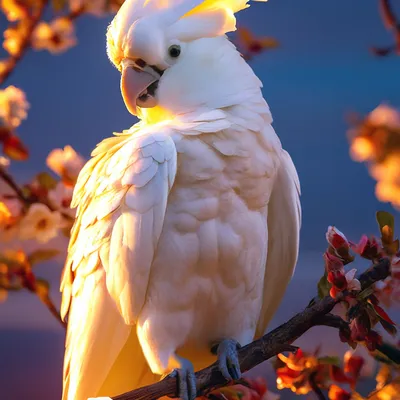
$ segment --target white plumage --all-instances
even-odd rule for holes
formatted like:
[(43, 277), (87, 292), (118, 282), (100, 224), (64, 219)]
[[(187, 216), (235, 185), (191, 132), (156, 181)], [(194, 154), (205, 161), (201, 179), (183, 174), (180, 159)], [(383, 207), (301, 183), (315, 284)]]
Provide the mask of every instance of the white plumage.
[[(62, 315), (69, 315), (65, 357), (63, 400), (85, 400), (90, 397), (115, 395), (152, 382), (179, 365), (178, 356), (187, 357), (198, 370), (216, 359), (209, 351), (212, 342), (230, 337), (244, 345), (265, 332), (268, 322), (278, 307), (297, 261), (301, 213), (299, 199), (300, 187), (295, 167), (272, 128), (270, 111), (261, 93), (261, 83), (223, 34), (232, 23), (233, 13), (246, 6), (247, 1), (176, 1), (173, 18), (165, 0), (127, 0), (108, 31), (108, 49), (110, 57), (117, 67), (124, 58), (146, 60), (137, 41), (125, 40), (138, 19), (153, 29), (146, 37), (164, 32), (177, 35), (181, 49), (181, 58), (173, 63), (162, 53), (155, 51), (153, 64), (164, 71), (158, 83), (157, 104), (150, 108), (137, 108), (142, 121), (126, 131), (100, 143), (81, 172), (74, 192), (73, 205), (77, 207), (77, 217), (73, 228), (61, 286), (63, 294)], [(204, 27), (195, 27), (196, 32), (187, 31), (184, 42), (177, 33), (191, 17), (199, 26), (203, 15), (215, 17), (214, 32), (205, 38)], [(165, 38), (153, 48), (162, 49)]]

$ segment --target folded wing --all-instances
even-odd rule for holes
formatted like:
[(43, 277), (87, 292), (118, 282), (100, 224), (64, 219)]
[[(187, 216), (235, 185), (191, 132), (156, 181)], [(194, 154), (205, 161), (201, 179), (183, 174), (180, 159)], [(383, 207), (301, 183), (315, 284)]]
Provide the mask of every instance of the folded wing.
[(298, 257), (301, 220), (300, 189), (300, 185), (298, 175), (290, 156), (286, 151), (282, 150), (281, 162), (274, 185), (268, 207), (268, 250), (264, 281), (263, 300), (262, 308), (256, 331), (256, 337), (260, 337), (264, 334), (270, 320), (276, 311), (284, 295), (287, 286), (294, 272)]
[[(64, 367), (64, 400), (79, 400), (96, 395), (110, 375), (123, 380), (125, 368), (121, 368), (121, 373), (115, 374), (114, 368), (124, 346), (136, 349), (137, 354), (131, 356), (134, 367), (125, 371), (126, 379), (130, 386), (145, 373), (148, 368), (136, 337), (135, 323), (144, 303), (153, 256), (163, 225), (169, 191), (173, 184), (176, 172), (176, 150), (173, 140), (165, 134), (151, 133), (141, 136), (123, 135), (107, 139), (99, 144), (92, 154), (93, 158), (83, 167), (74, 191), (73, 206), (77, 206), (77, 217), (73, 228), (61, 285), (63, 294), (62, 305), (63, 318), (68, 313), (68, 326)], [(119, 389), (124, 385), (119, 383)]]

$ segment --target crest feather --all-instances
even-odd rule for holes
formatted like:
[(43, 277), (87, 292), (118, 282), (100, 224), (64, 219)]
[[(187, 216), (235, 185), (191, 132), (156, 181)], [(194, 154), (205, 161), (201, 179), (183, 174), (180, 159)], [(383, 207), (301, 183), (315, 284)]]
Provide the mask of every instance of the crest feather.
[[(164, 32), (166, 39), (176, 39), (184, 41), (188, 41), (206, 37), (211, 37), (223, 35), (228, 32), (236, 30), (236, 19), (234, 14), (249, 7), (249, 0), (126, 0), (109, 26), (107, 32), (107, 54), (114, 65), (119, 69), (123, 54), (123, 46), (126, 42), (130, 27), (137, 21), (143, 19), (151, 21), (150, 26), (156, 26)], [(268, 0), (252, 0), (262, 2)]]

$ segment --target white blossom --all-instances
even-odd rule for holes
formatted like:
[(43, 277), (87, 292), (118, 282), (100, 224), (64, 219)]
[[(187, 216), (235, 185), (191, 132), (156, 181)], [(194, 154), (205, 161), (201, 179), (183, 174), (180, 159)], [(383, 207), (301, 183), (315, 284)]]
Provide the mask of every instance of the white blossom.
[(62, 215), (57, 211), (51, 211), (46, 205), (39, 203), (33, 203), (30, 207), (26, 215), (21, 222), (19, 235), (21, 239), (34, 239), (41, 243), (45, 243), (57, 236), (59, 228), (62, 226)]

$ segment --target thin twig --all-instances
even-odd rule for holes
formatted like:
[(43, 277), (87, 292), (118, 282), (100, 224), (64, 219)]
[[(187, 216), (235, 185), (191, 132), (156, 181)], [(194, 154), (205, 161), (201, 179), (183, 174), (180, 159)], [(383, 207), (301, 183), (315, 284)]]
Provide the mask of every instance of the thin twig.
[(30, 199), (26, 196), (10, 174), (2, 167), (0, 167), (0, 178), (14, 191), (17, 196), (21, 201), (23, 203), (28, 206), (31, 202)]
[(70, 215), (58, 209), (51, 204), (45, 199), (41, 199), (36, 196), (26, 196), (21, 189), (14, 179), (4, 168), (0, 167), (0, 177), (15, 193), (17, 197), (24, 205), (28, 206), (34, 203), (39, 202), (45, 205), (52, 211), (58, 211), (66, 220), (71, 221), (75, 220)]
[[(242, 373), (250, 370), (259, 364), (284, 351), (298, 338), (314, 326), (325, 325), (339, 327), (342, 323), (332, 315), (330, 314), (335, 305), (341, 301), (344, 297), (340, 296), (335, 299), (327, 296), (304, 310), (293, 317), (288, 321), (262, 337), (238, 350), (238, 355)], [(112, 397), (113, 400), (153, 400), (163, 396), (176, 397), (176, 388), (177, 386), (175, 377), (168, 376), (157, 383), (147, 386), (122, 394)], [(196, 372), (197, 388), (198, 394), (200, 395), (211, 388), (222, 386), (227, 382), (220, 372), (216, 362), (208, 367), (200, 371)], [(390, 275), (390, 262), (388, 258), (383, 258), (374, 266), (363, 273), (359, 278), (363, 290), (369, 287), (379, 280), (384, 279)]]
[(329, 313), (325, 315), (320, 318), (317, 325), (322, 326), (324, 326), (336, 328), (342, 333), (344, 337), (350, 337), (351, 332), (350, 330), (349, 323), (341, 318), (341, 317)]
[(40, 296), (38, 296), (39, 298), (42, 302), (47, 308), (50, 312), (57, 320), (63, 327), (65, 330), (67, 327), (67, 323), (62, 320), (59, 310), (57, 309), (52, 301), (49, 296), (47, 296), (43, 298)]
[(390, 3), (390, 0), (380, 0), (380, 9), (382, 17), (385, 27), (389, 30), (397, 29), (396, 28), (396, 23), (397, 25), (396, 17), (395, 17), (393, 9)]
[(400, 23), (397, 19), (394, 12), (393, 8), (391, 5), (390, 0), (380, 0), (379, 4), (380, 12), (383, 22), (386, 28), (393, 33), (395, 44), (384, 48), (373, 47), (372, 50), (376, 55), (384, 56), (389, 54), (395, 52), (400, 55)]

